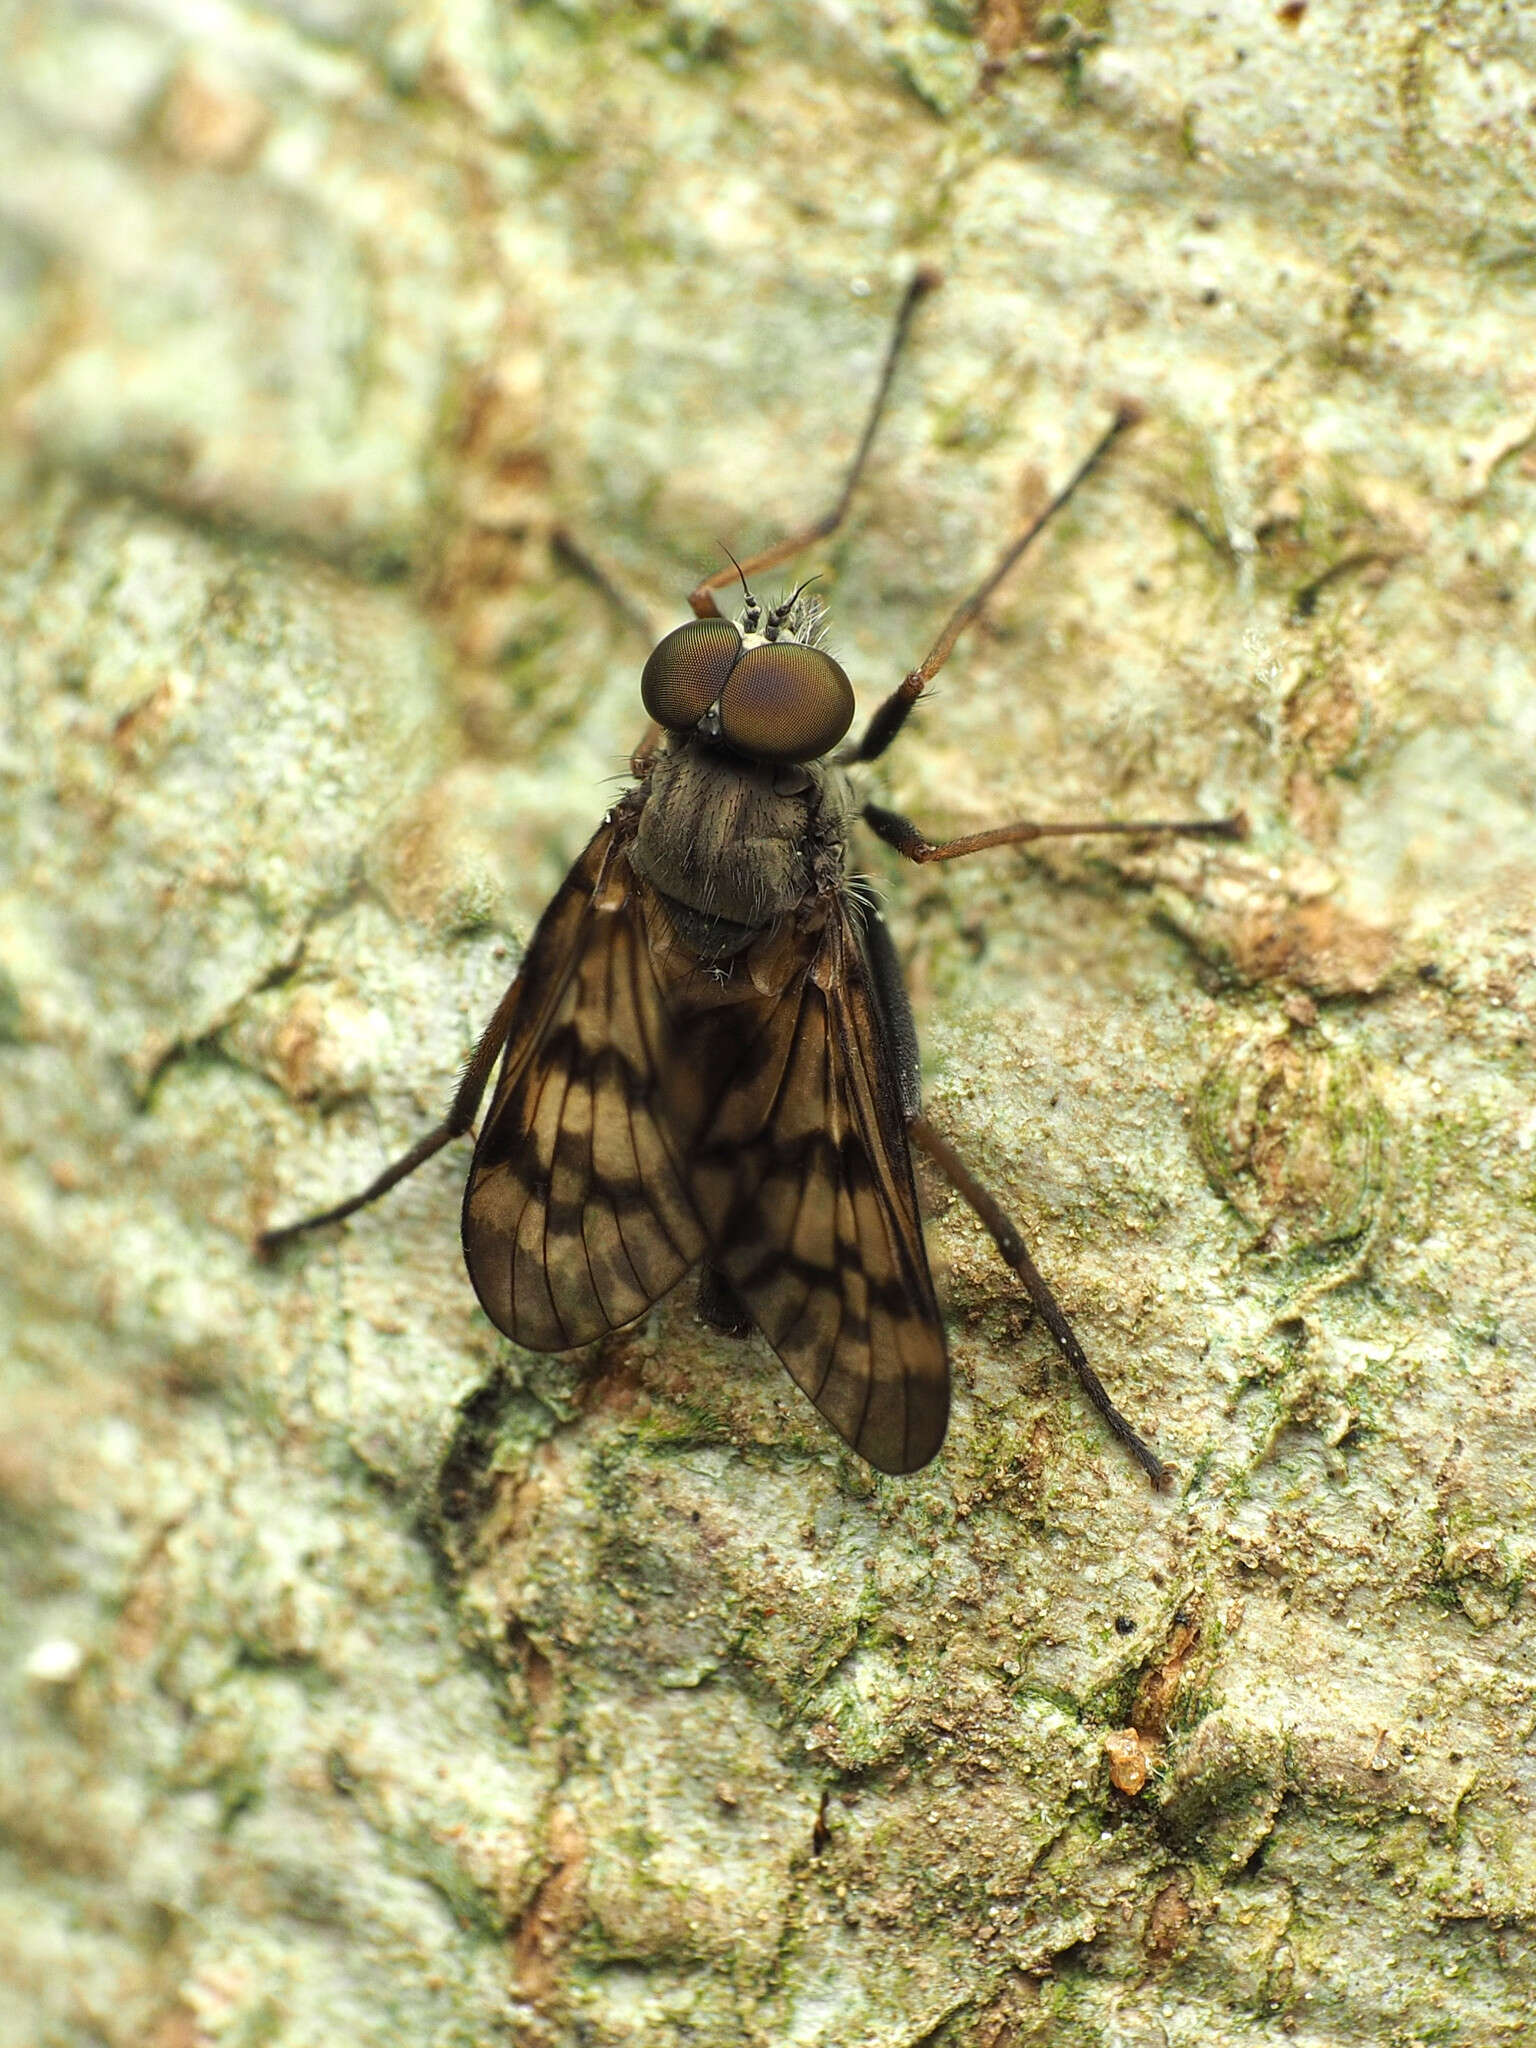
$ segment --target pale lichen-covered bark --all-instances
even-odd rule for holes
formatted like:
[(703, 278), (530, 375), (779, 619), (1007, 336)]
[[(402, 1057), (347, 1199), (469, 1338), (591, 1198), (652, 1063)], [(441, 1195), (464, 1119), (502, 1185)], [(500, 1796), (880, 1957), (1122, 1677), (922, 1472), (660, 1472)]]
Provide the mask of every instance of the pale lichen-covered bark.
[[(1056, 2044), (1516, 2040), (1536, 1995), (1530, 1439), (1536, 1320), (1536, 680), (1534, 674), (1536, 29), (1499, 5), (1031, 6), (355, 5), (112, 4), (5, 9), (0, 44), (0, 671), (4, 676), (0, 1038), (6, 1339), (0, 1433), (0, 2035), (7, 2043)], [(854, 518), (817, 556), (862, 704), (889, 688), (991, 553), (1129, 394), (1148, 417), (986, 615), (877, 784), (929, 829), (1047, 816), (1251, 811), (1248, 845), (1081, 846), (904, 874), (875, 850), (925, 1030), (930, 1111), (1007, 1199), (1113, 1387), (1180, 1472), (1155, 1499), (1087, 1412), (975, 1222), (934, 1184), (932, 1245), (951, 1306), (957, 1413), (941, 1460), (911, 1481), (880, 1480), (838, 1449), (765, 1351), (699, 1327), (686, 1290), (588, 1356), (516, 1355), (475, 1311), (454, 1243), (460, 1157), (444, 1155), (380, 1209), (260, 1269), (253, 1232), (358, 1183), (432, 1121), (557, 877), (598, 820), (636, 733), (640, 638), (578, 551), (664, 623), (719, 541), (750, 549), (832, 499), (905, 277), (940, 265)]]

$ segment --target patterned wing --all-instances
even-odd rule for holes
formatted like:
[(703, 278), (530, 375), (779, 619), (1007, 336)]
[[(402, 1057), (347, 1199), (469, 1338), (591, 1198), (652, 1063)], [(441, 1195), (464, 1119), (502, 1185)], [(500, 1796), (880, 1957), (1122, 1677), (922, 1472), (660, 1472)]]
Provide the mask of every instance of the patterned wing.
[(580, 1346), (637, 1318), (696, 1263), (705, 1249), (705, 1234), (686, 1185), (677, 1139), (660, 1110), (658, 1077), (669, 1064), (668, 1027), (654, 970), (646, 924), (647, 887), (634, 876), (622, 849), (628, 833), (622, 815), (603, 824), (538, 923), (520, 973), (520, 992), (492, 1102), (478, 1140), (463, 1201), (462, 1238), (469, 1275), (485, 1311), (498, 1329), (530, 1349), (554, 1351)]
[(731, 969), (736, 998), (675, 976), (668, 998), (678, 1059), (669, 1071), (669, 1123), (686, 1138), (687, 1184), (707, 1235), (709, 1260), (725, 1276), (798, 1385), (845, 1440), (877, 1469), (900, 1474), (926, 1465), (942, 1443), (948, 1416), (948, 1356), (923, 1241), (904, 1119), (860, 941), (844, 899), (833, 899), (819, 935), (785, 927), (760, 941)]

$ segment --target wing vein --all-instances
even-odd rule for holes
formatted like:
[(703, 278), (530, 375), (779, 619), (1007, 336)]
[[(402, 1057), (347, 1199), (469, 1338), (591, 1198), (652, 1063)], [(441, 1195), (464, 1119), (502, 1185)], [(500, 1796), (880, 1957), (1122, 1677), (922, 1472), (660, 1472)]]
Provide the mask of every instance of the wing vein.
[(689, 1181), (714, 1259), (797, 1383), (847, 1443), (881, 1470), (905, 1473), (929, 1461), (942, 1440), (948, 1408), (947, 1351), (923, 1244), (905, 1125), (883, 1067), (890, 1054), (865, 959), (843, 898), (833, 896), (819, 927), (809, 919), (764, 936), (738, 970), (728, 1016), (687, 1031), (687, 1046), (700, 1051), (707, 1094), (692, 1154)]
[(660, 992), (648, 948), (649, 885), (633, 874), (623, 856), (639, 812), (636, 804), (611, 813), (573, 868), (530, 939), (519, 978), (522, 984), (492, 1102), (480, 1133), (465, 1195), (462, 1226), (466, 1263), (482, 1304), (498, 1329), (534, 1350), (572, 1349), (631, 1320), (671, 1287), (700, 1255), (703, 1233), (678, 1163), (677, 1133), (664, 1130), (649, 1106)]
[[(628, 968), (631, 993), (634, 1004), (636, 1032), (644, 1054), (644, 1072), (654, 1077), (659, 1071), (660, 1050), (652, 1041), (640, 981), (648, 963), (646, 947), (632, 944), (628, 954)], [(686, 1177), (664, 1119), (655, 1116), (653, 1104), (647, 1104), (647, 1121), (669, 1163), (679, 1192), (686, 1188)], [(692, 1263), (685, 1247), (677, 1245), (667, 1218), (658, 1215), (656, 1220), (678, 1257)], [(632, 1149), (635, 1154), (637, 1177), (643, 1184), (643, 1173), (635, 1140), (632, 1110), (626, 1100), (626, 1112)]]
[[(615, 1323), (609, 1293), (599, 1281), (588, 1224), (600, 1231), (602, 1211), (605, 1207), (612, 1222), (613, 1237), (622, 1252), (623, 1247), (612, 1199), (599, 1178), (596, 1155), (601, 1079), (596, 1062), (589, 1059), (586, 1071), (588, 1110), (586, 1137), (586, 1165), (580, 1214), (579, 1235), (590, 1288), (611, 1327)], [(603, 963), (604, 1013), (610, 1026), (610, 1043), (614, 1013), (614, 945), (608, 946)]]
[[(820, 1072), (822, 1087), (822, 1128), (827, 1140), (831, 1142), (835, 1108), (835, 1090), (831, 1068), (824, 1041)], [(811, 1397), (815, 1403), (819, 1401), (832, 1370), (846, 1315), (846, 1286), (838, 1286), (838, 1322), (815, 1392)], [(833, 1254), (835, 1262), (839, 1244), (837, 1229), (837, 1178), (829, 1174), (833, 1192)], [(808, 1172), (802, 1180), (797, 1206), (796, 1230), (812, 1180)], [(804, 1029), (805, 1013), (804, 992), (802, 988), (801, 1014), (797, 1021), (797, 1038)], [(805, 1306), (794, 1327), (803, 1319), (812, 1297), (812, 1289), (807, 1285)], [(812, 1171), (821, 1171), (821, 1162), (818, 1158)], [(839, 1273), (841, 1268), (834, 1262), (833, 1273)]]
[[(565, 1128), (565, 1114), (570, 1098), (572, 1075), (569, 1065), (564, 1071), (564, 1084), (560, 1099), (560, 1111), (556, 1125), (556, 1136), (550, 1164), (550, 1178), (543, 1211), (543, 1268), (547, 1283), (550, 1270), (549, 1254), (550, 1242), (550, 1228), (554, 1188), (554, 1173), (557, 1162), (559, 1135)], [(570, 1327), (560, 1302), (555, 1299), (555, 1290), (550, 1288), (551, 1298), (554, 1302), (556, 1318), (564, 1334), (569, 1338)], [(583, 1240), (582, 1251), (585, 1260), (585, 1245)], [(589, 1265), (588, 1271), (589, 1283), (591, 1278)]]
[[(645, 1064), (640, 1071), (652, 1076), (651, 1055), (644, 1038), (644, 992), (641, 984), (644, 950), (630, 933), (627, 938), (616, 986), (627, 995), (632, 1013), (636, 1040)], [(623, 1117), (614, 1122), (627, 1147), (629, 1187), (636, 1195), (646, 1187), (646, 1177), (635, 1126), (635, 1108), (632, 1089), (627, 1085), (622, 1092)], [(635, 1228), (631, 1205), (617, 1202), (612, 1203), (619, 1244), (635, 1280), (637, 1292), (644, 1297), (649, 1291), (641, 1271), (642, 1242)], [(649, 1219), (679, 1262), (687, 1263), (685, 1248), (678, 1244), (670, 1220), (659, 1205), (651, 1211)], [(648, 1103), (644, 1114), (654, 1123)]]

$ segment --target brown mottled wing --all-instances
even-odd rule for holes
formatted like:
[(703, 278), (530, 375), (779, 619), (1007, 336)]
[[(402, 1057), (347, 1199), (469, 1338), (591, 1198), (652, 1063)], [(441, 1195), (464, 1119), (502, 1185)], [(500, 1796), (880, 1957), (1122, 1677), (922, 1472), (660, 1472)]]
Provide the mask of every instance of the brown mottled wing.
[(863, 953), (845, 899), (833, 898), (819, 934), (785, 927), (760, 941), (732, 968), (736, 999), (676, 980), (668, 995), (680, 1059), (672, 1071), (672, 1126), (687, 1135), (687, 1184), (708, 1237), (710, 1262), (724, 1274), (798, 1385), (845, 1440), (877, 1469), (900, 1474), (926, 1465), (942, 1443), (948, 1416), (948, 1354), (926, 1257), (904, 1120)]
[(629, 835), (624, 815), (606, 821), (568, 875), (534, 933), (520, 972), (521, 989), (493, 1098), (475, 1150), (462, 1209), (462, 1238), (469, 1275), (487, 1315), (504, 1333), (533, 1350), (557, 1351), (584, 1344), (637, 1318), (695, 1264), (705, 1249), (705, 1234), (685, 1184), (677, 1141), (659, 1107), (658, 1076), (668, 1063), (667, 1028), (646, 931), (646, 886), (635, 877), (622, 850)]

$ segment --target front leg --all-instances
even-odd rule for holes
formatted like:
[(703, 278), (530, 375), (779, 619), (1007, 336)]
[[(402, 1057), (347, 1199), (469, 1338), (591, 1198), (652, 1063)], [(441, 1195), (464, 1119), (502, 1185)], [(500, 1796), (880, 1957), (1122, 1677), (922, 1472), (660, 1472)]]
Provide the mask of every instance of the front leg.
[(1129, 401), (1122, 401), (1114, 419), (1068, 480), (1007, 547), (982, 582), (955, 608), (925, 658), (875, 710), (862, 738), (836, 756), (841, 764), (866, 763), (879, 758), (895, 740), (920, 697), (947, 661), (958, 639), (980, 614), (990, 597), (1045, 527), (1059, 513), (1103, 459), (1118, 438), (1140, 418), (1140, 409)]
[(940, 284), (940, 273), (925, 265), (911, 277), (899, 307), (876, 390), (838, 500), (826, 514), (740, 563), (705, 576), (690, 594), (689, 603), (698, 618), (721, 617), (714, 593), (739, 575), (745, 587), (750, 576), (781, 563), (813, 543), (830, 537), (842, 525), (871, 451), (914, 314), (921, 301)]

